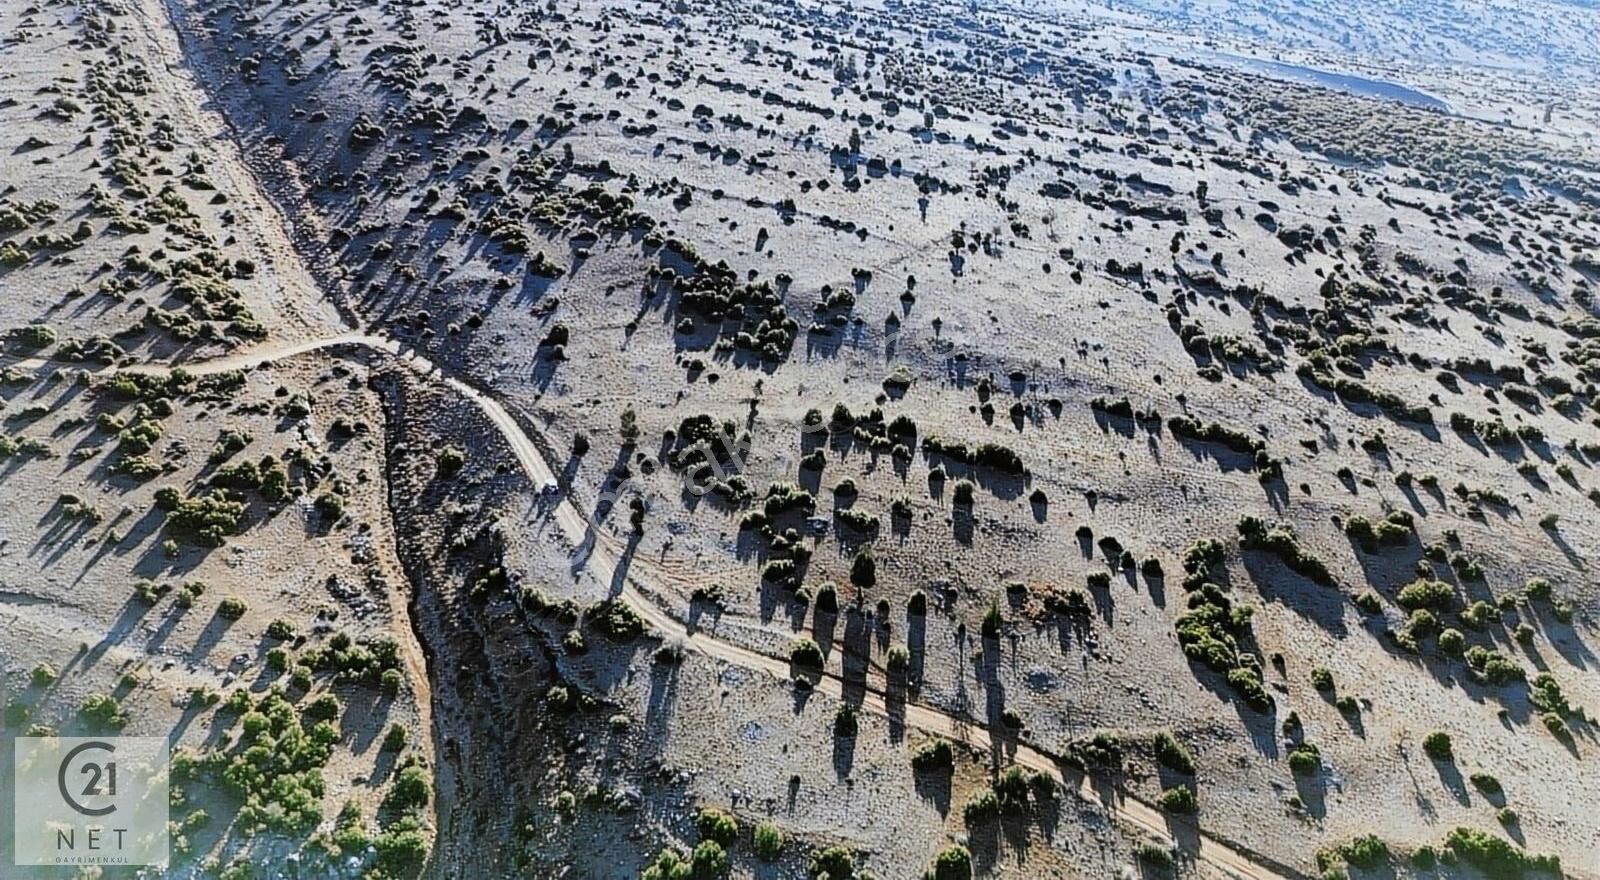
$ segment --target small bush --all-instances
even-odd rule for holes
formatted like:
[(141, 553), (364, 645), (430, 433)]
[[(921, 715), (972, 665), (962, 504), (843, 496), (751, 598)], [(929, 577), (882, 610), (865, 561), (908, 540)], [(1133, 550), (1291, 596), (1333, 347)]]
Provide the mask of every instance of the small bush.
[(106, 730), (119, 730), (126, 726), (128, 719), (123, 713), (120, 705), (115, 698), (104, 694), (94, 694), (85, 699), (79, 709), (79, 716), (85, 723), (94, 728)]
[(1484, 772), (1470, 774), (1469, 780), (1479, 791), (1487, 795), (1500, 795), (1503, 791), (1501, 784), (1495, 776)]
[(870, 549), (863, 551), (856, 556), (852, 563), (850, 577), (852, 584), (864, 588), (870, 588), (876, 584), (876, 561)]
[(49, 663), (40, 663), (31, 669), (30, 679), (33, 686), (39, 688), (47, 687), (57, 679), (58, 673)]
[(1302, 743), (1289, 752), (1288, 761), (1291, 771), (1297, 776), (1310, 776), (1320, 772), (1321, 767), (1320, 752), (1315, 745), (1308, 743)]
[(822, 850), (813, 854), (810, 861), (809, 872), (812, 877), (819, 877), (824, 874), (831, 878), (851, 878), (855, 876), (855, 861), (853, 853), (842, 846), (835, 845)]
[(777, 825), (769, 821), (764, 821), (757, 824), (753, 832), (753, 848), (757, 856), (765, 861), (775, 861), (781, 854), (786, 842), (783, 834)]
[(247, 612), (247, 606), (243, 601), (235, 597), (227, 597), (219, 605), (217, 611), (218, 615), (227, 620), (238, 620)]
[(970, 853), (965, 847), (958, 845), (951, 845), (939, 853), (934, 860), (932, 870), (933, 880), (969, 880), (972, 876), (972, 858)]
[(1382, 613), (1382, 604), (1380, 596), (1373, 590), (1368, 589), (1364, 591), (1353, 600), (1358, 609), (1369, 615), (1376, 615)]
[(1197, 810), (1198, 804), (1194, 789), (1186, 785), (1181, 785), (1165, 790), (1157, 800), (1161, 807), (1169, 812), (1181, 814), (1192, 814)]
[(966, 823), (970, 827), (984, 824), (993, 820), (998, 817), (1000, 810), (999, 799), (993, 789), (985, 789), (968, 800), (963, 809), (963, 817)]
[(1424, 738), (1422, 746), (1425, 753), (1434, 760), (1444, 762), (1453, 760), (1453, 750), (1451, 737), (1447, 733), (1440, 731), (1435, 731)]
[(1446, 836), (1446, 846), (1456, 857), (1492, 877), (1519, 877), (1531, 870), (1559, 875), (1561, 870), (1559, 858), (1553, 855), (1532, 855), (1519, 850), (1508, 841), (1484, 831), (1457, 827)]
[(1171, 848), (1154, 843), (1147, 842), (1140, 845), (1136, 851), (1136, 858), (1145, 865), (1161, 871), (1169, 870), (1175, 865), (1176, 860)]
[(1194, 775), (1196, 768), (1192, 754), (1171, 733), (1163, 732), (1157, 735), (1154, 743), (1156, 758), (1163, 766), (1180, 773)]
[(714, 841), (725, 846), (731, 845), (738, 837), (738, 823), (735, 817), (725, 811), (712, 807), (707, 807), (700, 810), (696, 818), (696, 827), (702, 839)]
[(294, 639), (296, 632), (294, 625), (288, 621), (281, 619), (275, 619), (267, 626), (266, 635), (271, 638), (282, 641)]
[(431, 780), (426, 771), (420, 766), (413, 764), (400, 770), (393, 785), (384, 799), (385, 806), (404, 812), (413, 809), (419, 809), (426, 806), (431, 796)]

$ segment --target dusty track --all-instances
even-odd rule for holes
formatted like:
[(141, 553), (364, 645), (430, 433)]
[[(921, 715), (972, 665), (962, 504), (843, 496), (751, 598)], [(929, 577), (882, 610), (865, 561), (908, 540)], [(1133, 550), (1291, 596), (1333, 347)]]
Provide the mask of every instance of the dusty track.
[[(1104, 799), (1089, 779), (1064, 771), (1057, 757), (1018, 741), (997, 742), (978, 721), (957, 717), (927, 706), (908, 703), (896, 708), (907, 725), (958, 742), (982, 752), (1004, 752), (1011, 762), (1048, 774), (1077, 791), (1083, 799), (1098, 803), (1127, 824), (1164, 839), (1170, 839), (1169, 822), (1184, 823), (1199, 842), (1192, 855), (1198, 861), (1234, 877), (1274, 880), (1305, 875), (1285, 866), (1271, 866), (1195, 828), (1189, 820), (1169, 817), (1153, 806), (1122, 792)], [(163, 376), (180, 369), (195, 376), (254, 369), (276, 361), (313, 353), (364, 350), (392, 357), (426, 380), (442, 383), (467, 397), (488, 417), (508, 443), (525, 475), (537, 486), (558, 478), (520, 423), (497, 401), (464, 381), (443, 373), (431, 360), (391, 338), (373, 333), (348, 332), (316, 339), (282, 342), (202, 361), (175, 365), (147, 363), (123, 368), (125, 372)], [(722, 662), (789, 679), (794, 673), (787, 660), (764, 654), (686, 626), (678, 616), (641, 590), (633, 568), (642, 568), (647, 576), (656, 563), (635, 557), (621, 578), (620, 596), (661, 636)], [(584, 565), (604, 583), (617, 583), (621, 540), (601, 528), (591, 528), (590, 520), (565, 496), (549, 512), (574, 549), (589, 551)], [(836, 658), (814, 681), (815, 690), (842, 699), (845, 687)], [(869, 686), (862, 696), (861, 708), (887, 718), (892, 711), (883, 691)], [(21, 369), (37, 370), (50, 364), (42, 358), (12, 362)]]

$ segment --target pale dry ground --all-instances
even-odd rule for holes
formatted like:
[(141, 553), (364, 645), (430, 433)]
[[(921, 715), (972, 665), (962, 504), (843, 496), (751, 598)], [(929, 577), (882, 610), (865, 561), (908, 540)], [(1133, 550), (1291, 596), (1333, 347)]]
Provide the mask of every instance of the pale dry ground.
[[(1228, 537), (1239, 511), (1274, 510), (1252, 473), (1227, 472), (1178, 446), (1103, 432), (1084, 406), (1097, 393), (1123, 393), (1170, 413), (1181, 390), (1192, 412), (1242, 428), (1264, 425), (1272, 450), (1291, 461), (1282, 515), (1300, 525), (1307, 546), (1334, 566), (1348, 596), (1370, 582), (1390, 588), (1409, 579), (1408, 565), (1361, 555), (1327, 524), (1331, 515), (1413, 509), (1425, 544), (1450, 527), (1485, 564), (1496, 592), (1514, 589), (1533, 573), (1551, 576), (1593, 608), (1586, 560), (1596, 553), (1593, 508), (1582, 498), (1593, 472), (1580, 463), (1581, 486), (1528, 487), (1501, 458), (1470, 449), (1445, 428), (1440, 439), (1296, 390), (1293, 377), (1212, 384), (1190, 378), (1190, 358), (1171, 342), (1152, 345), (1150, 310), (1128, 289), (1101, 277), (1082, 287), (1035, 270), (1046, 247), (1069, 246), (1101, 258), (1146, 259), (1170, 234), (1140, 221), (1128, 236), (1106, 233), (1103, 216), (1066, 203), (1057, 212), (1061, 242), (1020, 244), (1002, 260), (969, 259), (962, 278), (951, 280), (934, 245), (959, 221), (986, 230), (1003, 215), (975, 199), (935, 199), (926, 224), (918, 218), (914, 192), (890, 179), (869, 182), (858, 197), (831, 192), (822, 211), (872, 228), (867, 244), (805, 223), (783, 228), (759, 211), (732, 225), (747, 195), (773, 199), (794, 190), (783, 173), (729, 175), (712, 164), (691, 162), (686, 142), (707, 136), (659, 121), (670, 144), (664, 171), (693, 184), (699, 197), (672, 225), (709, 256), (816, 283), (848, 284), (852, 265), (875, 274), (839, 353), (795, 354), (796, 365), (756, 377), (713, 362), (708, 376), (684, 386), (679, 342), (665, 333), (676, 317), (646, 309), (640, 333), (625, 334), (640, 268), (626, 241), (606, 246), (537, 297), (561, 299), (557, 317), (573, 329), (566, 362), (548, 379), (529, 345), (550, 321), (499, 305), (468, 346), (460, 362), (516, 402), (542, 390), (532, 416), (553, 437), (609, 437), (624, 406), (635, 406), (648, 439), (694, 412), (742, 421), (755, 377), (763, 382), (749, 474), (754, 485), (793, 476), (799, 418), (809, 406), (867, 408), (893, 363), (909, 363), (920, 380), (890, 412), (912, 413), (923, 432), (1013, 439), (1052, 501), (1046, 524), (1037, 524), (1025, 501), (980, 497), (972, 548), (950, 534), (946, 507), (926, 497), (920, 462), (904, 481), (860, 452), (826, 469), (823, 489), (848, 475), (863, 489), (858, 506), (883, 514), (888, 498), (908, 493), (917, 507), (910, 538), (880, 540), (881, 587), (868, 596), (900, 607), (910, 590), (949, 587), (962, 599), (957, 619), (930, 619), (924, 699), (965, 713), (983, 701), (953, 628), (975, 620), (999, 585), (1010, 580), (1073, 585), (1097, 565), (1082, 558), (1070, 532), (1083, 520), (1175, 572), (1177, 555), (1195, 537)], [(1252, 560), (1248, 581), (1265, 598), (1258, 631), (1264, 654), (1283, 652), (1289, 673), (1278, 714), (1297, 709), (1331, 765), (1330, 782), (1297, 793), (1270, 722), (1244, 710), (1247, 737), (1229, 700), (1195, 684), (1171, 639), (1173, 585), (1160, 600), (1116, 586), (1095, 629), (1097, 658), (1024, 627), (999, 668), (1005, 705), (1022, 713), (1031, 735), (1055, 747), (1089, 731), (1179, 729), (1202, 744), (1202, 813), (1243, 843), (1302, 859), (1319, 845), (1378, 828), (1397, 842), (1427, 844), (1458, 823), (1493, 827), (1493, 806), (1473, 794), (1459, 795), (1415, 751), (1421, 734), (1446, 728), (1463, 744), (1463, 772), (1479, 767), (1521, 779), (1520, 811), (1530, 848), (1563, 850), (1579, 867), (1595, 842), (1569, 805), (1589, 797), (1567, 749), (1533, 725), (1502, 725), (1492, 696), (1454, 683), (1391, 651), (1349, 605), (1266, 562)], [(1234, 252), (1281, 254), (1281, 246), (1248, 219), (1262, 198), (1285, 203), (1280, 219), (1315, 221), (1337, 208), (1347, 229), (1373, 224), (1385, 253), (1408, 249), (1442, 270), (1460, 256), (1477, 285), (1508, 284), (1509, 261), (1430, 232), (1432, 217), (1372, 198), (1380, 189), (1431, 204), (1443, 199), (1402, 183), (1405, 173), (1345, 175), (1285, 148), (1266, 153), (1321, 186), (1294, 199), (1243, 174), (1210, 171), (1211, 200), (1229, 210), (1226, 250), (1231, 282), (1255, 283), (1292, 303), (1315, 303), (1318, 270), (1340, 261), (1315, 254), (1292, 268), (1277, 258), (1237, 259)], [(693, 513), (677, 509), (677, 479), (664, 473), (645, 482), (666, 527), (648, 533), (635, 558), (666, 570), (681, 602), (695, 584), (722, 583), (734, 598), (728, 615), (699, 625), (772, 654), (782, 654), (791, 634), (781, 605), (770, 623), (753, 566), (737, 567), (736, 519), (703, 502)], [(1063, 397), (1066, 415), (1020, 433), (977, 427), (975, 394), (951, 381), (953, 352), (971, 352), (970, 376), (1021, 367), (1032, 379), (1026, 398)], [(1454, 500), (1420, 491), (1414, 499), (1388, 485), (1390, 472), (1406, 469), (1472, 485), (1507, 486), (1519, 510), (1474, 523)], [(1594, 702), (1592, 630), (1550, 627), (1526, 660), (1548, 664), (1580, 704)], [(1490, 404), (1468, 383), (1460, 395), (1432, 385), (1411, 370), (1373, 367), (1375, 381), (1417, 400), (1436, 391), (1441, 415), (1457, 409), (1482, 417)], [(566, 139), (579, 157), (645, 173), (653, 141), (585, 131)], [(1491, 348), (1468, 317), (1447, 333), (1406, 328), (1395, 344), (1436, 357), (1475, 356)], [(1371, 701), (1359, 736), (1309, 688), (1309, 670), (1327, 664), (1344, 689)], [(554, 68), (503, 104), (507, 118), (520, 113), (531, 92), (603, 98), (598, 78)], [(868, 131), (868, 151), (933, 169), (925, 147)], [(842, 580), (849, 556), (823, 542), (808, 581)], [(614, 447), (601, 444), (574, 471), (579, 489), (600, 485)], [(1244, 309), (1225, 316), (1201, 299), (1195, 312), (1213, 333), (1248, 329)], [(718, 112), (763, 118), (759, 100), (707, 91)], [(1031, 220), (1055, 206), (1034, 196), (1025, 171), (1008, 190)], [(1523, 417), (1562, 439), (1591, 430), (1548, 412)], [(1381, 429), (1391, 463), (1372, 462), (1348, 445)], [(1533, 526), (1540, 515), (1562, 511), (1567, 555)], [(909, 317), (892, 298), (907, 272), (922, 281)], [(1182, 193), (1194, 185), (1183, 169), (1139, 169)], [(1505, 334), (1559, 345), (1560, 335), (1530, 321)], [(1314, 804), (1309, 822), (1275, 806), (1293, 793)], [(1376, 482), (1347, 489), (1333, 472), (1344, 464)], [(525, 73), (509, 64), (488, 81), (509, 92)], [(770, 260), (752, 250), (758, 226), (771, 231)], [(712, 139), (751, 153), (758, 147), (720, 131)], [(895, 340), (881, 330), (889, 313), (903, 316)], [(465, 287), (477, 269), (468, 265), (448, 279)], [(466, 50), (465, 27), (441, 41)], [(1300, 439), (1320, 441), (1315, 457), (1296, 448)], [(1480, 227), (1472, 219), (1456, 219), (1457, 236)], [(460, 320), (469, 302), (435, 316)], [(1114, 148), (1125, 139), (1099, 132), (1095, 139)], [(951, 125), (956, 138), (987, 127)], [(718, 186), (729, 192), (720, 203), (703, 197)], [(623, 107), (656, 103), (636, 92)]]
[[(906, 539), (880, 538), (881, 586), (868, 596), (901, 608), (911, 589), (948, 589), (960, 600), (954, 617), (930, 617), (922, 699), (962, 715), (1018, 711), (1031, 737), (1055, 749), (1089, 731), (1177, 729), (1200, 743), (1202, 823), (1303, 865), (1311, 849), (1380, 827), (1399, 844), (1433, 843), (1454, 824), (1493, 825), (1493, 807), (1470, 795), (1462, 802), (1424, 765), (1411, 797), (1412, 766), (1395, 747), (1435, 728), (1451, 729), (1485, 768), (1525, 766), (1519, 810), (1529, 845), (1581, 857), (1589, 845), (1566, 805), (1586, 796), (1565, 748), (1530, 725), (1501, 726), (1487, 694), (1454, 686), (1389, 648), (1342, 600), (1258, 559), (1235, 582), (1265, 598), (1258, 634), (1264, 654), (1283, 653), (1288, 673), (1277, 716), (1297, 708), (1330, 764), (1329, 780), (1299, 793), (1283, 765), (1275, 725), (1195, 682), (1171, 640), (1174, 588), (1100, 596), (1093, 651), (1022, 625), (984, 687), (957, 636), (1007, 581), (1072, 585), (1094, 568), (1069, 535), (1081, 521), (1176, 570), (1176, 556), (1195, 537), (1228, 537), (1238, 512), (1254, 510), (1291, 519), (1352, 595), (1370, 580), (1390, 590), (1408, 577), (1407, 564), (1359, 555), (1327, 522), (1332, 515), (1414, 508), (1424, 543), (1453, 527), (1502, 591), (1537, 573), (1555, 576), (1569, 594), (1591, 601), (1580, 564), (1596, 550), (1592, 510), (1581, 496), (1590, 477), (1525, 489), (1507, 461), (1471, 449), (1447, 431), (1421, 432), (1310, 393), (1287, 375), (1205, 383), (1135, 288), (1097, 271), (1107, 257), (1156, 265), (1174, 227), (1138, 219), (1116, 231), (1108, 213), (1036, 196), (1040, 183), (1064, 177), (1040, 165), (1014, 171), (1005, 192), (1035, 235), (1004, 247), (1004, 258), (969, 255), (960, 277), (951, 277), (941, 245), (960, 222), (975, 231), (1002, 227), (1008, 213), (972, 194), (968, 167), (992, 161), (960, 151), (962, 137), (989, 141), (996, 121), (983, 113), (940, 124), (956, 145), (930, 145), (863, 123), (863, 152), (968, 185), (967, 195), (933, 198), (925, 219), (905, 176), (865, 177), (860, 194), (846, 193), (826, 167), (826, 145), (845, 141), (849, 123), (829, 122), (810, 148), (792, 121), (773, 138), (692, 122), (689, 109), (706, 101), (717, 115), (772, 122), (761, 99), (706, 87), (688, 93), (601, 84), (607, 67), (630, 74), (676, 36), (699, 42), (677, 61), (694, 74), (776, 86), (775, 73), (720, 48), (742, 38), (805, 55), (805, 38), (746, 18), (720, 34), (705, 15), (680, 28), (631, 19), (598, 68), (544, 61), (530, 78), (519, 43), (481, 53), (469, 16), (440, 11), (455, 27), (434, 34), (428, 47), (470, 73), (449, 87), (500, 125), (541, 112), (558, 98), (608, 114), (562, 138), (577, 162), (606, 160), (616, 173), (686, 183), (696, 198), (676, 209), (670, 193), (637, 197), (712, 260), (797, 278), (799, 318), (821, 282), (849, 287), (852, 266), (874, 272), (840, 341), (798, 341), (792, 363), (769, 374), (742, 371), (703, 352), (704, 337), (674, 338), (672, 309), (636, 304), (644, 264), (630, 241), (604, 238), (583, 258), (553, 235), (534, 242), (574, 268), (552, 284), (528, 280), (485, 299), (480, 287), (503, 271), (469, 258), (482, 244), (431, 230), (415, 262), (441, 289), (399, 281), (388, 267), (351, 261), (353, 301), (372, 316), (396, 321), (425, 308), (430, 325), (482, 315), (482, 329), (423, 341), (436, 358), (492, 387), (547, 435), (557, 457), (574, 431), (609, 438), (625, 405), (636, 407), (647, 441), (694, 412), (743, 421), (756, 377), (762, 380), (748, 472), (755, 486), (793, 476), (799, 415), (842, 399), (861, 412), (894, 364), (907, 364), (918, 382), (887, 411), (913, 414), (921, 431), (1015, 444), (1052, 502), (1042, 524), (1013, 490), (980, 497), (973, 525), (946, 524), (947, 506), (926, 494), (924, 462), (903, 478), (861, 453), (831, 454), (822, 492), (848, 474), (863, 490), (857, 506), (880, 513), (894, 494), (909, 494), (916, 512)], [(1150, 139), (1103, 129), (1100, 107), (1043, 114), (1085, 157), (1064, 179), (1093, 187), (1092, 170), (1129, 171), (1183, 194), (1204, 178), (1226, 221), (1220, 234), (1188, 233), (1224, 252), (1228, 284), (1255, 284), (1291, 304), (1317, 304), (1320, 276), (1352, 256), (1314, 253), (1292, 266), (1274, 237), (1251, 220), (1264, 199), (1279, 202), (1278, 223), (1315, 225), (1336, 209), (1346, 238), (1372, 225), (1379, 255), (1411, 251), (1442, 272), (1459, 256), (1473, 285), (1517, 288), (1510, 261), (1459, 242), (1482, 223), (1459, 215), (1439, 224), (1418, 210), (1378, 201), (1383, 192), (1430, 205), (1449, 202), (1407, 182), (1407, 172), (1344, 171), (1274, 142), (1248, 158), (1281, 163), (1272, 182), (1221, 169), (1135, 166), (1124, 152)], [(720, 582), (731, 595), (729, 612), (697, 622), (720, 636), (780, 657), (791, 637), (790, 610), (759, 588), (729, 513), (679, 509), (678, 481), (664, 470), (644, 481), (657, 520), (632, 558), (640, 579), (682, 602), (694, 586)], [(310, 179), (363, 161), (339, 152), (339, 133), (362, 104), (358, 68), (305, 89), (275, 81), (229, 90), (247, 137), (279, 134)], [(1189, 411), (1239, 427), (1263, 426), (1272, 453), (1288, 459), (1287, 492), (1269, 497), (1251, 473), (1218, 469), (1211, 454), (1100, 429), (1085, 407), (1090, 396), (1121, 393), (1171, 414), (1182, 391)], [(1064, 413), (1015, 430), (980, 425), (971, 377), (1026, 372), (1025, 400), (1063, 399)], [(1517, 511), (1476, 523), (1444, 496), (1407, 496), (1386, 485), (1401, 467), (1475, 485), (1511, 486)], [(1443, 332), (1397, 325), (1396, 346), (1435, 357), (1475, 356), (1494, 346), (1467, 315)], [(1543, 652), (1577, 703), (1595, 695), (1584, 631), (1551, 625)], [(1439, 393), (1436, 413), (1488, 411), (1478, 389), (1434, 389), (1412, 369), (1371, 364), (1370, 380), (1416, 401)], [(1308, 688), (1309, 668), (1323, 663), (1370, 703), (1358, 736)], [(330, 121), (297, 125), (249, 114), (251, 103), (305, 92)], [(586, 506), (616, 456), (604, 440), (567, 468)], [(1245, 310), (1196, 297), (1188, 308), (1212, 334), (1250, 332)], [(829, 95), (827, 80), (787, 80), (795, 96), (884, 119), (879, 102)], [(323, 192), (295, 210), (312, 222), (347, 223), (358, 217), (347, 197)], [(566, 362), (552, 369), (531, 346), (556, 319), (572, 329)], [(807, 581), (842, 580), (850, 551), (825, 539)], [(475, 166), (505, 168), (533, 137), (483, 142)], [(417, 227), (404, 198), (365, 203), (359, 229), (384, 210), (392, 228)], [(1541, 426), (1559, 443), (1588, 429), (1548, 410), (1514, 417)], [(772, 166), (754, 173), (705, 159), (705, 147), (733, 147)], [(792, 227), (744, 201), (794, 195), (801, 211)], [(1563, 337), (1552, 328), (1520, 321), (1502, 335), (1558, 348)], [(1172, 137), (1155, 141), (1155, 152), (1189, 163), (1208, 156)], [(1381, 428), (1391, 449), (1385, 464), (1350, 447)], [(1532, 521), (1563, 510), (1564, 556)], [(441, 182), (419, 165), (402, 173), (403, 193)], [(866, 241), (816, 225), (825, 215), (868, 228)], [(918, 277), (918, 302), (907, 311), (894, 299), (908, 273)], [(630, 138), (619, 129), (653, 111), (657, 134)], [(1069, 282), (1064, 246), (1086, 261), (1084, 284)], [(1111, 106), (1138, 109), (1138, 81), (1115, 91)], [(1291, 793), (1310, 804), (1309, 822), (1278, 807)], [(1215, 112), (1201, 128), (1243, 150)], [(1333, 472), (1345, 464), (1374, 483), (1346, 488)], [(710, 360), (706, 375), (684, 385), (686, 357)], [(830, 192), (796, 193), (796, 180), (834, 178)], [(1289, 177), (1308, 182), (1292, 197), (1273, 184)], [(320, 45), (298, 66), (319, 70)], [(1190, 271), (1207, 260), (1186, 251), (1181, 262)], [(527, 310), (560, 299), (553, 317)], [(200, 12), (190, 22), (201, 36), (209, 25)]]
[[(11, 503), (0, 539), (0, 583), (6, 584), (3, 608), (7, 638), (0, 647), (6, 678), (5, 701), (18, 700), (30, 707), (30, 722), (74, 733), (78, 706), (92, 693), (113, 693), (129, 719), (127, 734), (168, 736), (175, 747), (203, 754), (217, 747), (237, 719), (191, 701), (194, 688), (224, 695), (238, 686), (259, 692), (286, 679), (263, 666), (266, 650), (284, 643), (264, 635), (271, 621), (288, 621), (313, 648), (340, 632), (357, 639), (396, 638), (410, 683), (394, 698), (380, 698), (374, 685), (316, 685), (310, 696), (331, 691), (346, 705), (341, 746), (326, 769), (325, 813), (330, 821), (348, 799), (375, 811), (398, 756), (379, 752), (378, 743), (389, 723), (402, 725), (421, 754), (430, 754), (430, 704), (424, 665), (405, 613), (406, 585), (396, 560), (383, 487), (382, 415), (364, 384), (364, 369), (331, 368), (301, 359), (256, 372), (231, 406), (181, 405), (157, 448), (170, 471), (144, 484), (108, 472), (118, 456), (115, 437), (80, 422), (86, 414), (107, 410), (104, 399), (72, 385), (65, 370), (9, 397), (12, 406), (34, 400), (51, 400), (51, 413), (21, 433), (69, 441), (92, 456), (8, 463), (2, 477)], [(309, 496), (281, 506), (250, 505), (248, 531), (211, 552), (185, 544), (174, 558), (163, 551), (162, 514), (153, 508), (152, 495), (162, 485), (188, 486), (213, 469), (205, 460), (223, 428), (249, 433), (253, 438), (234, 462), (304, 446), (350, 489), (345, 520), (336, 526), (311, 507)], [(265, 865), (298, 847), (270, 836), (251, 849), (243, 838), (224, 839), (235, 802), (231, 795), (188, 786), (191, 806), (206, 809), (215, 824), (192, 836), (196, 855), (216, 854), (225, 862), (236, 850)], [(308, 389), (318, 398), (310, 417), (288, 421), (269, 410), (283, 386)], [(62, 514), (61, 495), (72, 495), (105, 517), (99, 524), (70, 520)], [(173, 590), (151, 606), (133, 596), (136, 583), (149, 581)], [(365, 427), (357, 437), (334, 442), (325, 435), (336, 418)], [(29, 671), (44, 662), (62, 676), (45, 689), (28, 685)], [(191, 608), (176, 605), (177, 588), (193, 581), (206, 586)], [(248, 611), (235, 622), (220, 616), (216, 607), (229, 598), (244, 601)]]
[[(33, 724), (78, 733), (77, 709), (90, 694), (114, 694), (122, 704), (129, 734), (167, 736), (176, 748), (202, 754), (224, 747), (236, 719), (194, 700), (193, 692), (261, 691), (287, 680), (262, 666), (267, 649), (284, 644), (264, 634), (274, 620), (290, 623), (308, 649), (339, 633), (360, 641), (390, 637), (399, 643), (405, 682), (396, 697), (380, 697), (375, 686), (317, 683), (310, 696), (333, 692), (346, 706), (340, 743), (325, 771), (324, 829), (347, 800), (360, 804), (370, 825), (400, 756), (377, 747), (388, 724), (402, 726), (417, 754), (432, 760), (431, 702), (424, 660), (406, 617), (407, 585), (397, 562), (384, 488), (383, 418), (365, 384), (365, 369), (318, 358), (289, 359), (257, 373), (231, 401), (180, 404), (151, 453), (166, 471), (145, 484), (112, 471), (122, 457), (115, 432), (95, 427), (95, 415), (134, 410), (79, 381), (104, 365), (99, 357), (63, 359), (66, 344), (112, 338), (128, 358), (199, 359), (235, 348), (242, 340), (226, 336), (185, 341), (140, 324), (149, 305), (183, 313), (186, 307), (161, 280), (114, 268), (130, 253), (174, 261), (209, 247), (254, 264), (253, 274), (230, 281), (254, 317), (281, 343), (321, 332), (334, 317), (285, 239), (282, 216), (269, 204), (178, 57), (176, 35), (157, 6), (119, 17), (110, 41), (123, 55), (81, 42), (85, 26), (76, 6), (5, 4), (0, 7), (4, 152), (0, 154), (0, 185), (9, 204), (50, 200), (60, 206), (27, 233), (6, 232), (6, 240), (21, 244), (34, 232), (69, 234), (84, 220), (90, 231), (79, 247), (0, 271), (0, 329), (48, 325), (62, 340), (39, 357), (7, 340), (2, 434), (46, 441), (54, 458), (11, 457), (0, 472), (7, 509), (0, 526), (1, 703), (28, 707), (7, 723), (14, 734)], [(323, 462), (348, 493), (345, 520), (334, 526), (303, 497), (281, 505), (251, 504), (246, 533), (209, 552), (185, 542), (170, 557), (161, 545), (170, 537), (151, 499), (166, 484), (190, 491), (216, 468), (206, 460), (223, 428), (253, 437), (234, 463), (299, 447)], [(90, 211), (90, 185), (116, 190), (99, 172), (107, 166), (108, 119), (84, 93), (88, 72), (114, 56), (125, 60), (116, 70), (147, 72), (143, 87), (125, 94), (140, 130), (164, 132), (164, 148), (144, 147), (129, 175), (156, 190), (202, 162), (205, 187), (177, 186), (194, 215), (186, 233), (154, 222), (147, 232), (111, 229), (107, 216)], [(174, 819), (203, 808), (211, 823), (186, 833), (193, 858), (277, 864), (304, 844), (268, 835), (253, 841), (229, 827), (238, 799), (221, 791), (186, 784), (187, 803)], [(286, 419), (272, 411), (292, 393), (315, 395), (309, 416)], [(65, 498), (74, 498), (103, 517), (95, 523), (66, 517)], [(190, 608), (177, 605), (179, 586), (196, 581), (207, 587)], [(169, 590), (152, 607), (133, 595), (141, 581)], [(332, 440), (327, 429), (338, 420), (363, 426), (356, 437)], [(246, 614), (233, 622), (216, 613), (224, 599), (244, 601)], [(31, 672), (43, 663), (61, 676), (47, 687), (30, 684)], [(109, 296), (101, 284), (124, 276), (135, 280), (125, 295)], [(56, 97), (71, 101), (66, 119), (46, 114)], [(122, 209), (139, 216), (143, 206), (128, 200)]]

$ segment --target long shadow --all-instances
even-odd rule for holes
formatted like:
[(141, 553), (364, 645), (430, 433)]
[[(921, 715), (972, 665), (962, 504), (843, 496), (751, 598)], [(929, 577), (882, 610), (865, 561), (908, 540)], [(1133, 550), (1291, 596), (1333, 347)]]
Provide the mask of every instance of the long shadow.
[(125, 603), (118, 617), (104, 637), (87, 651), (79, 665), (85, 671), (91, 668), (112, 648), (122, 643), (134, 630), (140, 621), (149, 612), (149, 606), (136, 597), (131, 597)]
[(1246, 572), (1264, 600), (1275, 601), (1288, 607), (1332, 635), (1341, 638), (1348, 634), (1344, 618), (1345, 608), (1343, 594), (1341, 590), (1321, 587), (1304, 577), (1290, 570), (1272, 555), (1253, 551), (1242, 551), (1241, 556)]

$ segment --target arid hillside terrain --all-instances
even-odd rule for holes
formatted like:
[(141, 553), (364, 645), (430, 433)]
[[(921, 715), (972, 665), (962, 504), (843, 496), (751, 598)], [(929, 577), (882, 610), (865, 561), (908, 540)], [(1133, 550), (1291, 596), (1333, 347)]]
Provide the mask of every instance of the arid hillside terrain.
[(10, 735), (116, 731), (167, 736), (174, 746), (174, 875), (687, 878), (1600, 877), (1600, 801), (1583, 772), (1600, 752), (1600, 631), (1600, 92), (1593, 4), (1053, 3), (532, 3), (312, 0), (0, 1), (0, 602), (0, 697)]

